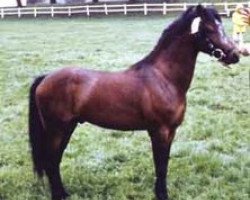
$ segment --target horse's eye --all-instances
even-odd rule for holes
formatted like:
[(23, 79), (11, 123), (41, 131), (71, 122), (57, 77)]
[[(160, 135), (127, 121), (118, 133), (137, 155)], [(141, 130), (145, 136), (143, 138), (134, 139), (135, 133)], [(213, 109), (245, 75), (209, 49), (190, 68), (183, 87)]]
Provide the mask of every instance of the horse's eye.
[(204, 31), (209, 34), (213, 34), (217, 32), (213, 29), (208, 28)]
[(208, 25), (204, 26), (204, 29), (206, 33), (211, 34), (216, 33), (216, 29), (218, 29), (212, 24), (206, 24)]

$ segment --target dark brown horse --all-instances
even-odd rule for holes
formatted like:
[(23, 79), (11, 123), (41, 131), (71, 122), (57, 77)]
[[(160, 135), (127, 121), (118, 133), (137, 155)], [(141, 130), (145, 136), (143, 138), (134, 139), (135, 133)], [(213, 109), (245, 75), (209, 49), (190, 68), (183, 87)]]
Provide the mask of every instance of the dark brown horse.
[(225, 64), (236, 63), (240, 60), (235, 46), (225, 34), (220, 16), (213, 8), (205, 8), (199, 5), (188, 9), (182, 16), (165, 29), (157, 45), (149, 55), (125, 71), (112, 73), (88, 70), (80, 68), (65, 68), (36, 79), (31, 87), (30, 94), (29, 133), (35, 172), (41, 176), (45, 173), (49, 180), (53, 200), (65, 199), (68, 195), (64, 188), (61, 180), (59, 166), (64, 151), (74, 130), (78, 123), (88, 122), (102, 127), (120, 130), (147, 130), (151, 139), (156, 176), (155, 193), (158, 200), (164, 200), (168, 199), (166, 183), (167, 171), (170, 149), (177, 128), (183, 121), (186, 105), (186, 94), (193, 76), (197, 55), (201, 51), (216, 57)]

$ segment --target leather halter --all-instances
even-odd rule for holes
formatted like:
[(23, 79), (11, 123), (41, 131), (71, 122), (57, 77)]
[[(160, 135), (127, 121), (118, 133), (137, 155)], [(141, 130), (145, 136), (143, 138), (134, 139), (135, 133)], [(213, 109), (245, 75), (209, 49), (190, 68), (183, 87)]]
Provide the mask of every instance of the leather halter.
[(198, 32), (194, 34), (195, 36), (196, 43), (199, 50), (203, 49), (204, 47), (207, 48), (207, 53), (212, 56), (218, 59), (219, 60), (221, 60), (226, 57), (226, 53), (228, 52), (224, 52), (221, 48), (216, 47), (211, 40), (207, 37), (205, 33), (199, 32)]

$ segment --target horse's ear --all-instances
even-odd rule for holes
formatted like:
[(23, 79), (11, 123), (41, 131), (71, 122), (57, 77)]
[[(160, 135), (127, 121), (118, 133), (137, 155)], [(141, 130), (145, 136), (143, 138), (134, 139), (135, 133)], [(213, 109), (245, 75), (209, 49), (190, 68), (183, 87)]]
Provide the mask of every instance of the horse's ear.
[(191, 26), (191, 34), (195, 34), (195, 33), (199, 32), (200, 22), (207, 17), (205, 17), (206, 15), (206, 10), (203, 6), (199, 4), (195, 9), (196, 9), (196, 16), (193, 20)]
[(196, 8), (197, 16), (201, 17), (203, 19), (206, 15), (206, 10), (200, 3)]

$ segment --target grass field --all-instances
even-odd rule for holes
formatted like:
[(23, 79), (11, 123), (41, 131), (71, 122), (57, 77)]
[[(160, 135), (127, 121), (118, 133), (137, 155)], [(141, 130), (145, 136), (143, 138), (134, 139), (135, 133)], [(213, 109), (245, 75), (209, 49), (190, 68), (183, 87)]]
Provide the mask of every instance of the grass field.
[[(7, 20), (0, 21), (0, 200), (45, 200), (50, 198), (47, 181), (43, 184), (33, 176), (28, 142), (27, 127), (28, 90), (34, 77), (40, 74), (60, 68), (66, 65), (77, 65), (89, 68), (114, 71), (124, 69), (146, 55), (154, 46), (164, 28), (174, 18), (159, 17), (129, 17), (125, 18), (117, 17), (101, 19), (69, 19)], [(241, 62), (230, 69), (225, 68), (207, 55), (201, 54), (198, 59), (194, 80), (188, 94), (188, 106), (185, 121), (179, 129), (172, 149), (169, 173), (169, 192), (172, 200), (250, 200), (250, 100), (249, 76), (250, 58), (242, 58)], [(62, 173), (64, 182), (68, 190), (72, 195), (70, 200), (149, 200), (154, 199), (153, 192), (154, 172), (149, 138), (145, 132), (120, 132), (102, 129), (85, 123), (76, 130), (64, 156), (62, 164)], [(231, 33), (231, 25), (229, 20), (225, 19), (226, 32)], [(250, 33), (245, 39), (250, 43)]]

